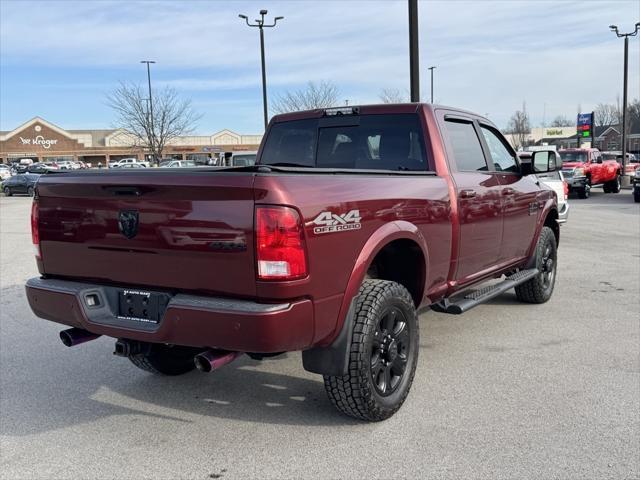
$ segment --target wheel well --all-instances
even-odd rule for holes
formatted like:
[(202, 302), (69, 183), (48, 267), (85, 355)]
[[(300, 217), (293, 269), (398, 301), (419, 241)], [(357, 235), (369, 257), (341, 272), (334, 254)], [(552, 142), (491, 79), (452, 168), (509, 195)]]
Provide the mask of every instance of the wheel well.
[(547, 215), (544, 222), (544, 226), (551, 228), (554, 233), (556, 240), (556, 244), (559, 245), (560, 233), (560, 227), (557, 221), (558, 217), (558, 213), (555, 209), (551, 209)]
[(416, 308), (420, 305), (423, 295), (426, 274), (425, 267), (425, 259), (422, 251), (418, 244), (411, 240), (405, 239), (392, 241), (388, 244), (379, 252), (371, 263), (367, 272), (367, 278), (371, 278), (394, 281), (402, 285), (408, 290), (412, 297)]

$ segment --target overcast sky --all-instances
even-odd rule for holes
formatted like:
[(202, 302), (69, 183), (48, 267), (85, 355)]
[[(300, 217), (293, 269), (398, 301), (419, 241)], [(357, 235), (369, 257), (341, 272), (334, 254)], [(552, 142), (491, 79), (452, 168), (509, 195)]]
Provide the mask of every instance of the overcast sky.
[[(249, 29), (236, 15), (244, 12), (254, 19), (261, 7), (269, 9), (269, 16), (286, 16), (276, 29), (265, 30), (269, 96), (301, 87), (308, 81), (332, 80), (340, 89), (341, 104), (347, 98), (350, 104), (378, 103), (382, 88), (409, 89), (407, 1), (239, 1), (54, 1), (38, 2), (0, 0), (0, 129), (9, 130), (38, 115), (66, 129), (113, 128), (113, 114), (105, 104), (105, 94), (121, 81), (147, 82), (142, 59), (156, 60), (151, 70), (154, 86), (172, 85), (203, 114), (195, 132), (206, 135), (227, 127), (240, 133), (262, 133), (262, 115), (258, 29)], [(485, 114), (503, 128), (511, 114), (525, 101), (534, 126), (561, 114), (573, 119), (579, 106), (589, 112), (598, 102), (614, 102), (622, 92), (623, 41), (607, 30), (611, 23), (628, 32), (640, 18), (640, 1), (420, 1), (420, 27), (421, 89), (423, 98), (428, 99), (430, 83), (427, 67), (435, 64), (435, 101)], [(629, 97), (640, 98), (640, 36), (630, 39)]]

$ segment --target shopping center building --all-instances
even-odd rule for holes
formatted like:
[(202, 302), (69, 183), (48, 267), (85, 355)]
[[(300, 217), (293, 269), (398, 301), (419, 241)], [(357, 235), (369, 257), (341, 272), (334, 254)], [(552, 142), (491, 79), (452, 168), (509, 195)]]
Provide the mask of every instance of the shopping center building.
[[(28, 158), (36, 162), (71, 160), (103, 165), (124, 158), (134, 157), (142, 160), (149, 154), (144, 148), (137, 146), (134, 138), (127, 131), (120, 129), (66, 130), (39, 117), (35, 117), (11, 131), (0, 131), (0, 163), (11, 163), (23, 158)], [(193, 160), (199, 163), (207, 163), (211, 159), (215, 159), (225, 152), (257, 150), (263, 135), (241, 135), (229, 130), (223, 130), (211, 135), (197, 136), (180, 136), (169, 141), (162, 153), (163, 159), (176, 159)]]

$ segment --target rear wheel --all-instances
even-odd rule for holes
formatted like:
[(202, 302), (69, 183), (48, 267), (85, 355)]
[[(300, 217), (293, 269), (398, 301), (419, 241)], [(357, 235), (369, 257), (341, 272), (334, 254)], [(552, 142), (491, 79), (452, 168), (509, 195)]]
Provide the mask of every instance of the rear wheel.
[(634, 198), (634, 202), (639, 203), (640, 203), (640, 191), (636, 189), (635, 191), (634, 189), (634, 195), (633, 193)]
[(4, 194), (7, 196), (12, 196), (12, 192), (10, 188), (11, 187), (5, 186), (3, 189)]
[(28, 188), (27, 192), (29, 196), (33, 197), (34, 195), (34, 187), (28, 187)]
[(159, 375), (166, 375), (171, 376), (180, 375), (189, 372), (195, 368), (194, 357), (203, 350), (194, 348), (159, 344), (151, 344), (150, 349), (146, 352), (142, 354), (132, 355), (127, 358), (137, 367), (148, 372)]
[(520, 301), (528, 303), (543, 303), (549, 300), (553, 292), (556, 277), (557, 261), (557, 245), (555, 235), (551, 228), (544, 226), (539, 237), (535, 252), (535, 265), (539, 272), (534, 278), (520, 285), (515, 287), (516, 296)]
[(616, 175), (616, 177), (614, 181), (613, 179), (610, 183), (609, 189), (611, 193), (619, 193), (621, 189), (621, 179), (620, 175)]
[(360, 290), (356, 308), (355, 320), (350, 348), (350, 359), (347, 374), (342, 376), (324, 376), (325, 388), (331, 402), (342, 412), (350, 416), (369, 421), (380, 421), (389, 418), (401, 407), (407, 396), (413, 380), (417, 363), (419, 332), (416, 312), (412, 298), (407, 289), (398, 283), (382, 280), (365, 280)]

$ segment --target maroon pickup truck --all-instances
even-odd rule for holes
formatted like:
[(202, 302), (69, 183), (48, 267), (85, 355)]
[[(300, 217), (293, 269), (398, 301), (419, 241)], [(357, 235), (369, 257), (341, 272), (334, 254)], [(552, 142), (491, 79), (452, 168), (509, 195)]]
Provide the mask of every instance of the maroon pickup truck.
[(29, 303), (36, 316), (73, 327), (61, 332), (62, 343), (70, 347), (104, 335), (116, 338), (115, 353), (128, 358), (137, 367), (157, 374), (174, 375), (193, 370), (212, 371), (245, 353), (257, 360), (289, 351), (301, 351), (304, 369), (323, 375), (329, 399), (345, 414), (371, 421), (387, 419), (403, 404), (412, 383), (419, 353), (418, 311), (428, 308), (457, 315), (513, 287), (520, 301), (539, 304), (548, 300), (554, 288), (559, 231), (556, 196), (532, 175), (555, 168), (545, 152), (535, 152), (531, 163), (520, 165), (515, 153), (491, 121), (466, 111), (420, 104), (336, 108), (274, 116), (259, 151), (256, 166), (170, 170), (75, 172), (43, 175), (38, 183), (32, 210), (32, 235), (40, 277), (29, 280), (26, 289)]

